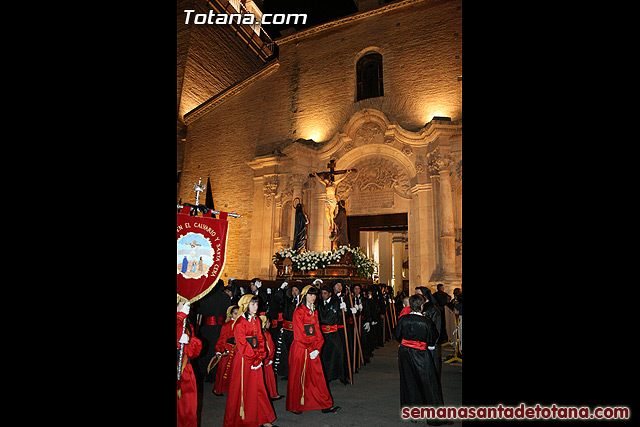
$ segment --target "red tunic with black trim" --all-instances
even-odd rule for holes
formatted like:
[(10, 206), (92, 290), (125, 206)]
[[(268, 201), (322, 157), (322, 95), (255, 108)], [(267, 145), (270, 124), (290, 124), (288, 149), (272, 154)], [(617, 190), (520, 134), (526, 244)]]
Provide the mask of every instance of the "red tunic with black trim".
[(230, 320), (222, 326), (219, 338), (215, 346), (215, 351), (222, 353), (229, 349), (229, 355), (222, 357), (218, 363), (217, 368), (214, 386), (214, 392), (218, 394), (228, 392), (231, 375), (231, 367), (235, 352), (235, 340), (232, 329), (233, 320)]
[(314, 310), (310, 315), (310, 309), (302, 303), (295, 310), (293, 314), (293, 327), (294, 339), (291, 346), (289, 356), (289, 375), (286, 399), (286, 410), (299, 412), (320, 409), (327, 409), (333, 406), (333, 401), (326, 384), (319, 354), (315, 359), (311, 359), (310, 353), (315, 350), (320, 350), (324, 342), (319, 323), (317, 310)]
[(233, 328), (233, 332), (236, 343), (236, 352), (231, 365), (231, 380), (228, 392), (223, 427), (254, 427), (274, 421), (276, 417), (267, 393), (264, 380), (263, 365), (256, 369), (250, 369), (261, 364), (266, 356), (265, 343), (261, 330), (261, 320), (253, 316), (249, 322), (243, 314), (237, 320)]
[[(184, 345), (183, 367), (184, 366), (178, 386), (177, 413), (177, 426), (182, 427), (197, 427), (197, 395), (196, 380), (190, 361), (200, 354), (202, 348), (202, 344), (201, 340), (193, 336), (193, 332), (192, 328), (188, 327), (184, 330), (189, 336), (189, 343)], [(177, 312), (177, 336), (179, 342), (182, 333), (182, 325), (186, 315), (181, 312)], [(180, 343), (177, 342), (177, 348), (180, 349)]]

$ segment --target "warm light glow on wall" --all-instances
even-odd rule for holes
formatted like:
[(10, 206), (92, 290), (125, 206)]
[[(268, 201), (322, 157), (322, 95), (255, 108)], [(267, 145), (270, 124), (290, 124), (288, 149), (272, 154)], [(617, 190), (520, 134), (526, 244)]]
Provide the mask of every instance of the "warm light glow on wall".
[(298, 130), (301, 138), (306, 139), (310, 139), (316, 142), (316, 143), (323, 142), (331, 138), (332, 135), (328, 135), (326, 131), (323, 127), (318, 126), (314, 124), (311, 124), (307, 126), (301, 125)]

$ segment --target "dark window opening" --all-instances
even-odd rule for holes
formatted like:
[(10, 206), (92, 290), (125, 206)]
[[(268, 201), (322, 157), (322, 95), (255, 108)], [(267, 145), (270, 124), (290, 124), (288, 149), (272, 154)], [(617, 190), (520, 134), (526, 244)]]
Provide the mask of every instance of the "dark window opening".
[(357, 101), (365, 99), (384, 95), (383, 88), (382, 61), (382, 55), (378, 53), (369, 53), (359, 59), (356, 66), (357, 82)]

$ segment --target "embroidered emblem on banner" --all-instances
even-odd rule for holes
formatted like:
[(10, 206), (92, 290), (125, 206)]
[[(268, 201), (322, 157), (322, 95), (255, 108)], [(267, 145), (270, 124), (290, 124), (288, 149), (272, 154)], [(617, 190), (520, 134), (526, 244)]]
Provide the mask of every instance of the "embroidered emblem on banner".
[(184, 214), (177, 214), (177, 256), (176, 260), (177, 274), (177, 295), (179, 300), (186, 300), (193, 303), (207, 294), (214, 286), (224, 269), (227, 240), (228, 223), (226, 219), (219, 219), (191, 216)]
[(215, 256), (215, 251), (212, 246), (210, 239), (199, 233), (190, 232), (178, 239), (177, 244), (177, 269), (179, 274), (186, 278), (192, 278), (196, 279), (207, 275), (209, 268), (213, 265), (213, 261)]

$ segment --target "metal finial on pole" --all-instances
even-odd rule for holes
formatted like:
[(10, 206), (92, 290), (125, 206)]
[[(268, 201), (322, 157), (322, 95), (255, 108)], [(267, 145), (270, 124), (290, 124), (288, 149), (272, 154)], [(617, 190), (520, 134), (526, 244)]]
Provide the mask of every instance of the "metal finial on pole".
[(194, 185), (194, 192), (196, 192), (196, 197), (195, 204), (196, 206), (199, 205), (199, 196), (201, 192), (205, 191), (205, 187), (201, 184), (201, 178), (200, 176), (198, 183)]

